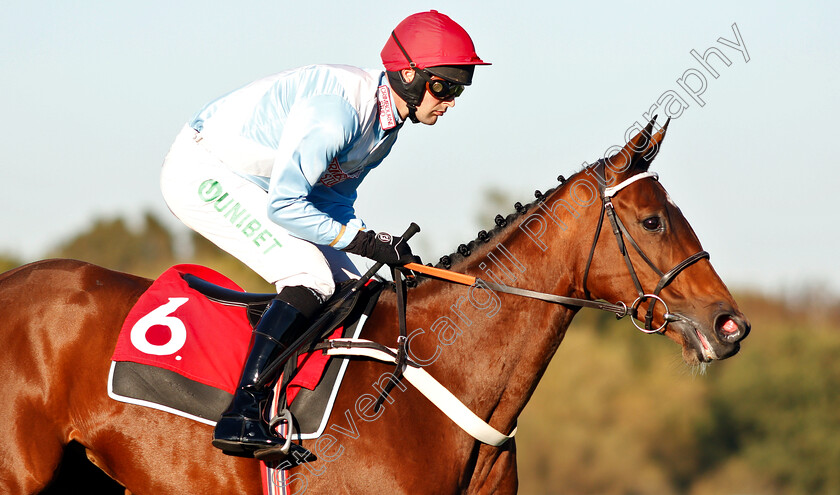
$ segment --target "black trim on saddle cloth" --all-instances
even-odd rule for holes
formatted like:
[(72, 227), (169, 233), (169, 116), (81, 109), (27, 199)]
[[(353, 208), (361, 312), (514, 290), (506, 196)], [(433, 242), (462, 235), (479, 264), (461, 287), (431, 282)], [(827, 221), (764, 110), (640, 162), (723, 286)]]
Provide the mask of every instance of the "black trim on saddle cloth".
[[(158, 409), (195, 420), (213, 426), (234, 396), (227, 391), (203, 384), (169, 370), (149, 365), (125, 361), (113, 361), (108, 381), (109, 395), (116, 400)], [(346, 363), (344, 359), (329, 359), (315, 391), (301, 387), (290, 408), (295, 417), (298, 432), (306, 438), (317, 438), (319, 427), (329, 415)], [(346, 297), (353, 284), (349, 281), (338, 286), (335, 294), (324, 306), (325, 311), (333, 310), (335, 317), (323, 329), (311, 345), (304, 345), (300, 352), (310, 351), (316, 343), (330, 335), (340, 326), (344, 327), (340, 337), (357, 337), (361, 331), (360, 322), (372, 311), (385, 284), (373, 280), (351, 297)], [(275, 294), (252, 294), (224, 288), (190, 274), (181, 275), (192, 290), (198, 291), (210, 300), (219, 304), (245, 307), (252, 327)], [(284, 375), (292, 379), (294, 374), (287, 371)], [(282, 380), (286, 386), (289, 380)]]
[(112, 394), (124, 398), (126, 402), (157, 408), (209, 424), (214, 424), (230, 403), (234, 395), (225, 391), (190, 379), (175, 372), (166, 369), (138, 363), (125, 361), (113, 363), (109, 384)]

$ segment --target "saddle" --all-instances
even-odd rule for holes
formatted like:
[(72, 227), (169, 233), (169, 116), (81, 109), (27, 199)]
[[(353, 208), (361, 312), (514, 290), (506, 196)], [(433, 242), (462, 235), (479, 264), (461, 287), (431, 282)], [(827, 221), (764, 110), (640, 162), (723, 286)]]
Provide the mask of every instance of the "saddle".
[[(140, 298), (127, 316), (112, 358), (108, 394), (116, 400), (159, 409), (213, 426), (230, 402), (246, 356), (251, 331), (270, 302), (277, 296), (273, 293), (248, 293), (217, 272), (198, 265), (177, 265), (164, 272)], [(360, 320), (373, 309), (385, 284), (374, 280), (359, 288), (350, 281), (340, 284), (308, 332), (311, 342), (295, 343), (298, 349), (282, 373), (278, 397), (290, 406), (300, 438), (316, 438), (323, 430), (332, 405), (330, 398), (343, 377), (346, 360), (334, 360), (313, 346), (326, 338), (357, 337), (361, 331)]]

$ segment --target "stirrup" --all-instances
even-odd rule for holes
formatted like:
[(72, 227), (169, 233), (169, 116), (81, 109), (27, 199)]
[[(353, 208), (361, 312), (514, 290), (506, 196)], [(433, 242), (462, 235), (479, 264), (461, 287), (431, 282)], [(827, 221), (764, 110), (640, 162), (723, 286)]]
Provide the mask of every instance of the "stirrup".
[[(285, 436), (285, 441), (283, 445), (260, 449), (253, 452), (254, 458), (266, 462), (290, 461), (293, 466), (316, 460), (317, 458), (312, 452), (297, 444), (292, 443), (292, 438), (294, 435), (294, 429), (293, 416), (288, 408), (285, 408), (269, 420), (269, 431), (273, 434), (277, 434), (277, 426), (284, 423), (288, 425), (288, 430)], [(281, 440), (284, 436), (277, 435)]]
[(271, 447), (254, 451), (254, 458), (264, 462), (280, 462), (285, 461), (291, 463), (292, 467), (317, 460), (317, 458), (312, 452), (298, 444), (291, 443), (289, 448), (285, 451), (283, 446), (275, 447)]
[(276, 434), (276, 429), (279, 424), (284, 423), (288, 424), (288, 430), (286, 436), (285, 443), (279, 447), (273, 447), (265, 450), (278, 450), (278, 451), (288, 455), (291, 447), (291, 439), (294, 435), (293, 416), (288, 408), (284, 408), (283, 410), (278, 412), (278, 414), (271, 419), (269, 423), (269, 431)]

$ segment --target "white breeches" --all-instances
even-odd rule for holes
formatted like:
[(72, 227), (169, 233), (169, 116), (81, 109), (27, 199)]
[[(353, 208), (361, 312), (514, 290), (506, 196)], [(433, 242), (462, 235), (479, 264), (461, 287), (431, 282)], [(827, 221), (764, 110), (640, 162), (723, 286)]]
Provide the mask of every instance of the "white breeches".
[(335, 282), (359, 277), (357, 268), (345, 253), (327, 246), (320, 246), (293, 236), (269, 219), (267, 214), (268, 194), (262, 188), (229, 170), (201, 144), (199, 134), (186, 125), (176, 138), (163, 163), (161, 178), (161, 186), (164, 198), (169, 208), (183, 223), (244, 263), (268, 282), (276, 285), (278, 292), (282, 287), (301, 285), (313, 289), (325, 299), (335, 291)]

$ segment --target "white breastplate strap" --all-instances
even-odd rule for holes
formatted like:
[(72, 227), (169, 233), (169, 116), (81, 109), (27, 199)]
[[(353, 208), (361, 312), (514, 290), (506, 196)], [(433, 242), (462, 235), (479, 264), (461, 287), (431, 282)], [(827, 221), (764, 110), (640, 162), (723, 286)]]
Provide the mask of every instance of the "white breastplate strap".
[(634, 175), (618, 184), (616, 186), (608, 187), (604, 189), (604, 197), (610, 198), (614, 196), (617, 192), (635, 182), (639, 180), (644, 179), (650, 177), (654, 178), (654, 180), (658, 180), (658, 174), (654, 172), (648, 171)]
[[(516, 432), (516, 428), (507, 436), (492, 427), (476, 415), (447, 389), (422, 368), (407, 366), (403, 374), (405, 378), (437, 407), (460, 427), (480, 442), (494, 446), (500, 446), (512, 438)], [(333, 356), (362, 356), (390, 363), (396, 362), (393, 356), (383, 351), (377, 349), (356, 347), (354, 348), (333, 348), (327, 349), (327, 354)], [(362, 339), (336, 339), (331, 342), (347, 342), (370, 343), (370, 341)], [(391, 349), (395, 354), (397, 350)]]

